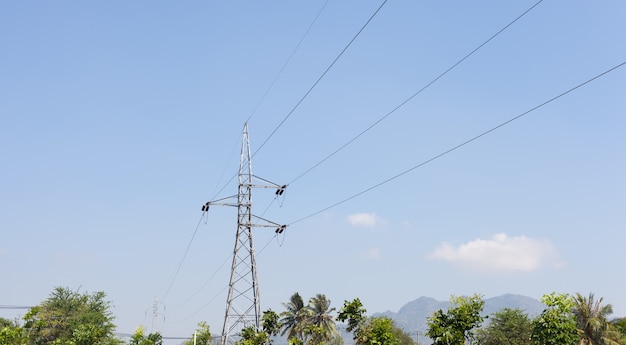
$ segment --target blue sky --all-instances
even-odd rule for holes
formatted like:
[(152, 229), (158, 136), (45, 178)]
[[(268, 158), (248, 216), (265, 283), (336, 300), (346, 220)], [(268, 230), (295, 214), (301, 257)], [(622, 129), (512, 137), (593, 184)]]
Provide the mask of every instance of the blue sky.
[[(624, 281), (626, 206), (626, 118), (626, 67), (622, 67), (461, 148), (331, 209), (315, 213), (393, 177), (626, 61), (626, 5), (620, 1), (544, 1), (455, 68), (317, 168), (300, 175), (372, 125), (532, 6), (535, 1), (423, 2), (389, 1), (306, 97), (302, 98), (380, 5), (378, 1), (180, 2), (149, 1), (78, 2), (5, 2), (0, 7), (0, 152), (2, 159), (0, 186), (0, 268), (6, 279), (0, 286), (0, 305), (34, 305), (45, 299), (55, 286), (106, 292), (114, 304), (119, 332), (132, 332), (140, 323), (150, 328), (153, 298), (164, 299), (165, 322), (159, 321), (163, 335), (189, 335), (198, 321), (207, 320), (215, 334), (221, 332), (236, 223), (236, 209), (214, 207), (202, 221), (176, 278), (171, 281), (200, 219), (200, 206), (206, 201), (235, 194), (238, 186), (226, 182), (237, 172), (242, 128), (248, 118), (254, 174), (279, 184), (290, 183), (284, 198), (274, 202), (271, 190), (254, 190), (254, 212), (289, 228), (277, 239), (271, 229), (254, 229), (262, 308), (278, 310), (295, 290), (306, 298), (324, 292), (336, 307), (358, 296), (370, 313), (394, 310), (423, 295), (445, 300), (448, 296), (478, 293), (491, 297), (511, 292), (537, 298), (546, 292), (594, 293), (613, 305), (616, 316), (626, 316)], [(304, 34), (322, 7), (320, 15), (299, 46)], [(2, 309), (2, 318), (21, 313)]]

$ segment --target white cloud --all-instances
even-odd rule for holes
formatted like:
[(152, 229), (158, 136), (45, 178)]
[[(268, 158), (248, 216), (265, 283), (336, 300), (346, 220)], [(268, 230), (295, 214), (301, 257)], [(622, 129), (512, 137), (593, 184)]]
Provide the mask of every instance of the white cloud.
[(517, 271), (528, 272), (538, 269), (542, 264), (563, 265), (556, 261), (557, 254), (553, 245), (548, 240), (535, 239), (523, 236), (509, 237), (505, 233), (500, 233), (487, 240), (477, 239), (456, 247), (448, 243), (443, 243), (428, 256), (432, 259), (445, 261), (459, 264), (483, 271)]
[(358, 213), (347, 216), (347, 222), (353, 226), (360, 227), (372, 227), (376, 225), (381, 223), (383, 221), (376, 214), (372, 213)]
[(362, 254), (362, 258), (366, 260), (378, 260), (382, 259), (382, 253), (380, 249), (381, 248), (373, 247), (375, 248), (371, 248)]

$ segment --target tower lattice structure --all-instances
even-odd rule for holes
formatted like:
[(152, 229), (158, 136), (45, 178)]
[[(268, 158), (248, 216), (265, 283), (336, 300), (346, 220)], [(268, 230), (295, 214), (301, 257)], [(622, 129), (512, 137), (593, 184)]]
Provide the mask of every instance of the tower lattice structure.
[[(260, 330), (261, 309), (260, 302), (259, 283), (254, 248), (252, 229), (256, 227), (271, 227), (276, 229), (276, 233), (282, 233), (286, 227), (256, 216), (252, 212), (252, 189), (257, 188), (269, 188), (276, 189), (276, 196), (282, 195), (285, 190), (286, 186), (281, 186), (257, 177), (252, 174), (250, 145), (247, 124), (244, 125), (238, 177), (238, 191), (236, 204), (221, 202), (227, 198), (218, 200), (214, 202), (208, 202), (203, 206), (202, 210), (207, 212), (210, 205), (219, 205), (236, 206), (238, 210), (237, 229), (234, 247), (224, 322), (219, 345), (228, 345), (234, 342), (233, 338), (238, 338), (243, 328), (252, 327), (256, 330)], [(263, 181), (264, 184), (253, 184), (255, 178)]]

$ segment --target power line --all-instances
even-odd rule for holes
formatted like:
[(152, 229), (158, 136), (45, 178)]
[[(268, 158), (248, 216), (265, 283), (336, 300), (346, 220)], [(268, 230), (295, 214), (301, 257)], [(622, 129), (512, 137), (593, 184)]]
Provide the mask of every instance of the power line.
[(431, 86), (475, 53), (528, 13), (542, 2), (544, 0), (540, 0), (533, 5), (509, 23), (494, 34), (481, 44), (435, 78), (383, 116), (361, 132), (310, 168), (299, 175), (287, 184), (291, 184), (318, 167), (339, 152), (351, 144), (364, 134), (370, 130), (406, 104)]
[(381, 4), (363, 25), (343, 49), (314, 83), (277, 126), (259, 147), (252, 155), (253, 158), (264, 146), (272, 137), (284, 123), (293, 113), (324, 77), (352, 44), (367, 26), (379, 12), (388, 0), (384, 0)]
[[(275, 84), (280, 77), (295, 54), (304, 40), (305, 39), (327, 5), (329, 0), (326, 0), (303, 35), (298, 42), (296, 46), (279, 71), (272, 81), (246, 121), (249, 122), (269, 93), (273, 88)], [(233, 181), (237, 174), (233, 174), (230, 179), (226, 182), (212, 198), (214, 199)], [(220, 177), (219, 181), (221, 181), (224, 171)]]
[[(221, 173), (215, 188), (217, 191), (217, 186), (219, 186), (229, 166), (229, 164), (239, 144), (239, 139), (237, 143), (232, 149), (226, 164), (223, 169)], [(235, 173), (218, 191), (214, 193), (212, 198), (210, 199), (215, 199), (233, 180), (237, 175)]]
[(17, 310), (30, 309), (34, 307), (32, 306), (12, 305), (0, 305), (0, 309), (4, 309)]
[(298, 219), (290, 223), (290, 225), (300, 222), (319, 214), (353, 199), (398, 178), (406, 174), (450, 153), (486, 135), (544, 106), (556, 100), (601, 77), (621, 67), (626, 64), (626, 61), (621, 63), (563, 92), (536, 106), (522, 113), (463, 142), (404, 171), (381, 182), (351, 196), (313, 213), (304, 217)]
[(296, 46), (293, 50), (290, 55), (282, 66), (278, 73), (273, 80), (253, 110), (251, 114), (246, 122), (249, 122), (269, 93), (286, 68), (304, 40), (305, 39), (327, 5), (329, 0), (326, 0), (325, 2), (316, 15), (313, 20), (310, 24), (305, 32), (298, 42)]
[(196, 315), (206, 308), (208, 306), (218, 297), (230, 286), (227, 283), (213, 298), (209, 299), (207, 303), (206, 303), (193, 313), (184, 318), (177, 321), (171, 323), (176, 324), (185, 321)]
[[(286, 184), (290, 185), (295, 182), (319, 166), (351, 144), (367, 132), (376, 126), (431, 86), (471, 56), (494, 39), (540, 4), (544, 0), (539, 0), (491, 36), (486, 40), (428, 83), (401, 103), (354, 137), (311, 167)], [(256, 154), (293, 112), (316, 85), (337, 60), (378, 12), (386, 2), (385, 0), (356, 35), (350, 42), (311, 88), (289, 113), (272, 133), (255, 152)], [(273, 201), (267, 207), (266, 211), (272, 205)], [(236, 175), (234, 175), (228, 182), (232, 181)]]
[(230, 261), (232, 261), (232, 255), (229, 255), (227, 258), (217, 269), (205, 282), (202, 286), (198, 289), (187, 299), (179, 305), (176, 307), (173, 308), (176, 309), (184, 305), (194, 298), (196, 296), (212, 281), (220, 270)]
[(197, 233), (203, 218), (204, 218), (204, 212), (203, 212), (193, 233), (191, 238), (179, 263), (162, 299), (162, 302), (164, 302), (170, 291), (181, 269), (182, 265), (184, 262), (195, 237)]
[[(171, 323), (176, 324), (185, 321), (198, 314), (207, 307), (228, 288), (228, 284), (225, 284), (223, 288), (196, 311), (186, 317)], [(270, 238), (262, 248), (258, 251), (257, 256), (260, 256), (261, 254), (277, 236), (276, 234)], [(187, 300), (181, 304), (181, 306), (186, 303), (194, 297), (202, 290), (215, 275), (217, 272), (217, 270), (214, 275), (195, 293)], [(218, 272), (221, 269), (228, 260), (232, 258), (231, 254), (228, 259), (218, 268)]]

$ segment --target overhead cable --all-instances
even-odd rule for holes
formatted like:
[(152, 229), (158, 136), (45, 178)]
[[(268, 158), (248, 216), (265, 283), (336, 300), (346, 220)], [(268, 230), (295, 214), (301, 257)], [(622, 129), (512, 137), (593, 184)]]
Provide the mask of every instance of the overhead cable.
[[(173, 324), (177, 324), (181, 322), (185, 321), (199, 313), (207, 307), (228, 288), (228, 284), (225, 284), (223, 288), (215, 295), (211, 298), (203, 305), (197, 310), (191, 314), (177, 321), (173, 322)], [(277, 235), (273, 235), (267, 242), (257, 253), (259, 256), (264, 251)], [(217, 272), (215, 274), (192, 296), (186, 301), (181, 304), (181, 306), (186, 303), (194, 297), (198, 292), (204, 288)], [(219, 271), (225, 264), (228, 260), (222, 264), (218, 270)], [(228, 258), (232, 258), (232, 255)]]
[(528, 114), (550, 103), (607, 74), (625, 65), (626, 61), (621, 63), (585, 81), (579, 84), (520, 114), (465, 141), (435, 156), (381, 182), (351, 196), (322, 209), (292, 222), (288, 225), (293, 225), (340, 205), (355, 198), (381, 186), (413, 171), (466, 145)]
[(179, 273), (184, 262), (195, 237), (197, 233), (203, 218), (204, 218), (204, 213), (206, 212), (203, 212), (194, 231), (190, 240), (178, 265), (172, 277), (164, 295), (162, 299), (161, 298), (161, 302), (164, 302), (170, 291)]
[(273, 80), (257, 104), (248, 118), (249, 119), (245, 122), (249, 122), (252, 117), (256, 112), (278, 80), (304, 40), (305, 39), (327, 5), (329, 0), (326, 0), (311, 23), (310, 24), (305, 32), (298, 42), (296, 46), (282, 66), (278, 73)]
[(271, 133), (262, 143), (259, 147), (252, 155), (253, 158), (264, 146), (272, 137), (285, 122), (289, 118), (305, 99), (319, 83), (335, 64), (347, 50), (367, 26), (379, 12), (388, 0), (384, 0), (381, 4), (363, 25), (343, 49), (313, 84), (283, 119), (276, 127)]
[(509, 23), (494, 34), (481, 44), (439, 75), (424, 86), (401, 103), (354, 137), (317, 163), (310, 168), (299, 175), (287, 184), (291, 184), (318, 167), (339, 152), (355, 141), (364, 134), (370, 130), (406, 104), (455, 68), (488, 43), (495, 38), (541, 3), (544, 0), (540, 0), (533, 5)]
[(12, 309), (16, 310), (25, 309), (29, 309), (33, 308), (33, 306), (29, 306), (15, 305), (0, 305), (0, 309)]
[(173, 308), (175, 310), (184, 305), (190, 301), (202, 291), (215, 277), (224, 266), (230, 261), (232, 261), (232, 254), (230, 254), (227, 258), (217, 269), (205, 282), (201, 287), (196, 290), (193, 294), (179, 305)]
[[(326, 0), (312, 21), (303, 35), (298, 42), (296, 46), (268, 87), (263, 95), (245, 122), (249, 122), (258, 109), (264, 101), (278, 80), (305, 39), (325, 8), (328, 3), (328, 0)], [(234, 174), (213, 196), (212, 199), (216, 198), (234, 179), (238, 175)], [(224, 173), (224, 170), (218, 181), (218, 185), (222, 178)]]

